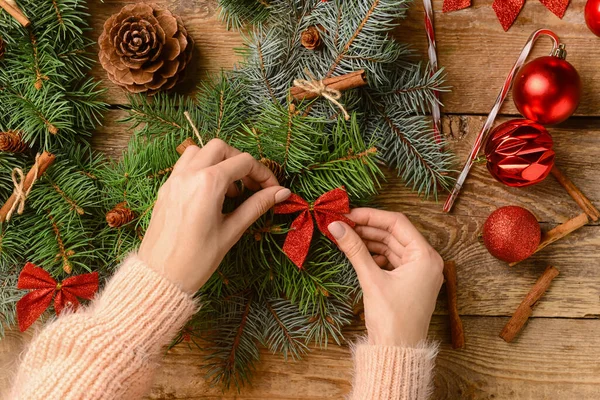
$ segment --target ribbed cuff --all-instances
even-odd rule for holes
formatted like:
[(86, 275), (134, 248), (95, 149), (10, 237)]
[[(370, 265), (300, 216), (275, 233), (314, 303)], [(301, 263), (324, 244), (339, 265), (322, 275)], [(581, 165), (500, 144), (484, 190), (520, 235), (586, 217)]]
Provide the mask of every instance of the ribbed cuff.
[(122, 338), (135, 348), (144, 352), (151, 353), (158, 351), (160, 347), (166, 345), (196, 311), (197, 306), (192, 296), (181, 290), (178, 286), (147, 266), (135, 254), (131, 254), (124, 262), (108, 283), (104, 290), (93, 304), (91, 312), (96, 317), (98, 321), (106, 323), (115, 336)]
[(423, 343), (413, 348), (359, 344), (355, 346), (354, 351), (355, 374), (354, 378), (353, 391), (350, 397), (351, 400), (383, 400), (398, 399), (407, 400), (426, 399), (431, 395), (434, 361), (437, 354), (437, 345), (429, 343)]

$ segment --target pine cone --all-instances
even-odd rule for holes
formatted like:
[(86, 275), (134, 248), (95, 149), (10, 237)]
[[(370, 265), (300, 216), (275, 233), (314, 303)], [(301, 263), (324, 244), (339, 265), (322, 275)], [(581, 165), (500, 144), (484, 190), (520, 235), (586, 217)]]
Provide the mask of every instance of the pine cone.
[(4, 55), (6, 50), (5, 43), (1, 36), (0, 37), (0, 59), (3, 58)]
[(29, 148), (27, 144), (23, 141), (19, 132), (10, 130), (5, 132), (0, 132), (0, 151), (4, 152), (15, 153), (23, 153)]
[(260, 162), (272, 171), (275, 176), (280, 184), (284, 183), (285, 177), (285, 173), (284, 169), (282, 165), (272, 160), (263, 157), (263, 158), (260, 159)]
[(99, 56), (100, 61), (110, 80), (134, 93), (147, 92), (152, 95), (158, 91), (171, 89), (183, 76), (183, 71), (191, 59), (193, 51), (193, 40), (188, 34), (181, 19), (169, 11), (158, 6), (139, 3), (123, 7), (119, 13), (113, 15), (105, 22), (103, 31), (98, 40), (100, 49)]
[(118, 228), (134, 220), (135, 218), (135, 213), (130, 209), (126, 207), (126, 202), (121, 202), (106, 214), (106, 220), (108, 225), (113, 228)]
[(317, 26), (309, 26), (306, 30), (302, 32), (301, 37), (301, 42), (302, 46), (309, 50), (315, 50), (321, 47), (322, 43), (319, 30)]

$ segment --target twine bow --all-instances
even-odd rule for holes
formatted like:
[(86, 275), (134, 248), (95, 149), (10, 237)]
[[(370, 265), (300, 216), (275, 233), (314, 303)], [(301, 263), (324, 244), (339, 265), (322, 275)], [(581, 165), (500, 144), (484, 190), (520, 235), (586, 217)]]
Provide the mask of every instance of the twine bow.
[(275, 214), (289, 214), (298, 212), (302, 212), (293, 222), (284, 243), (283, 251), (298, 268), (302, 269), (303, 264), (308, 254), (314, 230), (314, 226), (311, 216), (311, 210), (317, 225), (318, 229), (326, 236), (335, 243), (335, 240), (329, 232), (328, 227), (329, 224), (336, 221), (342, 221), (351, 226), (355, 226), (354, 222), (343, 215), (350, 212), (349, 199), (346, 191), (342, 188), (337, 188), (326, 193), (321, 196), (312, 204), (293, 193), (286, 201), (275, 206), (274, 211)]
[(341, 93), (339, 90), (328, 87), (322, 80), (317, 80), (310, 72), (306, 71), (306, 72), (312, 80), (296, 79), (293, 81), (293, 85), (301, 89), (325, 98), (335, 105), (341, 110), (344, 115), (345, 120), (349, 120), (350, 116), (342, 104), (338, 101), (341, 97)]
[(13, 203), (6, 216), (6, 221), (9, 222), (15, 210), (20, 215), (24, 212), (25, 202), (30, 193), (33, 186), (37, 180), (39, 171), (39, 166), (38, 161), (41, 154), (37, 153), (34, 165), (32, 168), (33, 174), (33, 179), (31, 184), (26, 190), (24, 189), (25, 181), (25, 176), (23, 170), (19, 167), (13, 169), (11, 176), (14, 187), (15, 202)]
[(70, 306), (76, 309), (80, 305), (78, 297), (89, 300), (93, 298), (98, 289), (98, 273), (96, 272), (70, 277), (59, 283), (51, 277), (48, 272), (32, 263), (27, 263), (19, 275), (17, 286), (18, 289), (27, 289), (32, 290), (24, 296), (18, 301), (16, 306), (17, 316), (20, 331), (23, 332), (35, 322), (48, 307), (54, 296), (54, 306), (57, 316), (66, 306)]

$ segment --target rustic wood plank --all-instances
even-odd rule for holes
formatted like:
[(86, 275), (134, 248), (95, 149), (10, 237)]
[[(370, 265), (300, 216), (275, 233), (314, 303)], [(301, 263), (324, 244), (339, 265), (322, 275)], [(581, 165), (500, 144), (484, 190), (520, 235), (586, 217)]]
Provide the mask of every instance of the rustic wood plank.
[[(600, 388), (600, 365), (597, 361), (600, 355), (600, 320), (587, 320), (532, 318), (514, 343), (509, 344), (499, 339), (498, 334), (508, 319), (503, 317), (463, 317), (468, 346), (463, 350), (451, 350), (447, 319), (434, 316), (430, 331), (430, 337), (441, 342), (441, 350), (437, 360), (434, 399), (552, 399), (561, 398), (596, 399)], [(276, 399), (283, 400), (341, 398), (351, 389), (352, 363), (349, 348), (332, 345), (326, 350), (316, 350), (299, 362), (286, 362), (278, 355), (273, 355), (263, 350), (252, 386), (246, 386), (240, 394), (233, 390), (222, 393), (220, 388), (209, 388), (201, 371), (202, 351), (184, 344), (169, 351), (155, 377), (148, 399), (237, 399), (241, 400)], [(7, 374), (14, 369), (14, 360), (26, 342), (19, 333), (10, 332), (0, 348), (0, 398), (8, 386)], [(353, 338), (363, 333), (363, 327), (356, 326), (349, 334)]]
[[(597, 103), (600, 90), (600, 71), (591, 60), (600, 59), (600, 46), (596, 46), (599, 40), (586, 27), (583, 15), (584, 1), (572, 2), (561, 21), (538, 2), (527, 2), (514, 25), (507, 33), (503, 31), (491, 6), (492, 0), (477, 1), (471, 8), (451, 13), (441, 13), (443, 0), (434, 0), (437, 45), (440, 65), (446, 69), (448, 85), (452, 86), (452, 92), (443, 94), (444, 112), (456, 114), (484, 114), (488, 113), (506, 76), (526, 40), (535, 29), (551, 27), (567, 45), (568, 59), (581, 74), (584, 89), (582, 101), (576, 115), (600, 115)], [(238, 32), (227, 31), (217, 19), (216, 0), (177, 0), (159, 2), (181, 16), (196, 43), (198, 67), (193, 75), (192, 84), (207, 73), (230, 68), (240, 59), (232, 49), (240, 46), (242, 42)], [(413, 47), (422, 59), (426, 60), (427, 42), (423, 25), (423, 10), (421, 2), (415, 2), (409, 11), (406, 19), (397, 30), (396, 36)], [(131, 0), (111, 0), (103, 3), (95, 1), (90, 2), (92, 38), (97, 39), (101, 31), (104, 21)], [(109, 90), (107, 96), (113, 104), (127, 103), (124, 92), (106, 79), (104, 71), (98, 64), (91, 74), (104, 81)], [(534, 51), (533, 56), (546, 55), (550, 50), (549, 40), (542, 40)], [(510, 98), (508, 98), (501, 113), (518, 114)]]
[[(587, 29), (584, 19), (585, 1), (571, 1), (562, 21), (537, 1), (526, 2), (516, 21), (508, 32), (504, 32), (492, 8), (493, 0), (474, 1), (472, 7), (454, 12), (442, 13), (443, 0), (434, 0), (433, 4), (439, 65), (446, 69), (448, 83), (454, 90), (441, 98), (445, 106), (443, 112), (462, 114), (488, 114), (505, 78), (529, 36), (537, 29), (548, 28), (554, 31), (567, 46), (568, 55), (567, 59), (578, 71), (582, 79), (583, 87), (582, 101), (575, 115), (600, 115), (597, 105), (600, 86), (600, 72), (593, 61), (600, 58), (599, 39)], [(427, 58), (427, 41), (423, 25), (423, 4), (417, 0), (409, 10), (408, 17), (397, 31), (397, 36), (412, 44), (422, 58)], [(537, 44), (531, 57), (548, 55), (551, 48), (550, 39), (543, 39)], [(501, 112), (511, 114), (518, 114), (509, 95)]]

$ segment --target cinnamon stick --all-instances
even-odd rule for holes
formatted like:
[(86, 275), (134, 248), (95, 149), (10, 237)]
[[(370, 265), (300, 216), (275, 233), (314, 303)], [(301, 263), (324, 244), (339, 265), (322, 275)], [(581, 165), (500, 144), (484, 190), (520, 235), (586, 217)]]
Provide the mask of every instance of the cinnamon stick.
[[(363, 86), (367, 84), (365, 70), (361, 70), (330, 78), (324, 79), (323, 82), (328, 88), (337, 90), (341, 92), (358, 87)], [(290, 93), (296, 101), (314, 99), (320, 95), (317, 93), (307, 91), (299, 87), (291, 87)]]
[(192, 138), (186, 138), (181, 144), (177, 146), (176, 151), (177, 151), (179, 155), (183, 155), (184, 152), (187, 148), (188, 147), (193, 145), (196, 146), (196, 144)]
[[(41, 154), (37, 162), (38, 167), (38, 171), (37, 175), (38, 179), (42, 176), (47, 169), (52, 165), (55, 160), (55, 156), (46, 151)], [(14, 192), (7, 200), (0, 210), (0, 223), (3, 223), (6, 219), (8, 213), (12, 207), (16, 200)], [(26, 175), (25, 180), (23, 186), (23, 191), (27, 192), (32, 185), (34, 181), (34, 168), (31, 168)]]
[(28, 27), (31, 23), (28, 19), (16, 5), (12, 4), (5, 0), (0, 0), (0, 7), (10, 14), (14, 18), (24, 27)]
[(444, 268), (443, 272), (446, 282), (446, 289), (448, 301), (448, 307), (452, 345), (453, 349), (465, 348), (465, 338), (463, 325), (458, 311), (457, 302), (457, 284), (456, 263), (453, 261), (444, 262)]
[(594, 221), (598, 221), (600, 217), (600, 211), (598, 211), (587, 197), (577, 188), (573, 182), (569, 179), (555, 166), (554, 166), (551, 171), (552, 174), (555, 178), (564, 188), (584, 212)]
[(507, 342), (511, 342), (523, 328), (528, 319), (532, 314), (532, 309), (548, 289), (553, 279), (559, 274), (559, 270), (552, 266), (549, 266), (539, 278), (520, 304), (513, 315), (501, 332), (499, 336)]
[[(560, 225), (542, 235), (542, 239), (538, 247), (535, 251), (534, 254), (542, 250), (547, 246), (568, 235), (578, 229), (586, 225), (589, 221), (589, 217), (586, 213), (582, 213), (577, 216)], [(511, 267), (519, 263), (520, 262), (514, 262), (509, 264)]]

